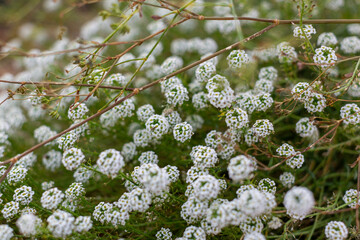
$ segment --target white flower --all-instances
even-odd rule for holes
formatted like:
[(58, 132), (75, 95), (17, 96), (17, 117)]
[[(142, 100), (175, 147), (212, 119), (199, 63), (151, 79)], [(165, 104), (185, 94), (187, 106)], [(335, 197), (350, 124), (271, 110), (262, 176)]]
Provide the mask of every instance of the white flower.
[(253, 233), (247, 234), (245, 235), (244, 240), (266, 240), (265, 236), (258, 232), (251, 232)]
[(227, 112), (226, 115), (225, 121), (227, 126), (230, 128), (236, 129), (240, 129), (244, 127), (247, 127), (249, 121), (248, 116), (248, 115), (245, 111), (240, 108), (234, 108)]
[(315, 55), (313, 57), (314, 62), (318, 64), (320, 68), (325, 69), (330, 66), (331, 66), (331, 64), (335, 63), (337, 59), (337, 57), (334, 50), (330, 47), (322, 46), (321, 47), (316, 49), (315, 51)]
[(90, 216), (80, 216), (78, 217), (77, 217), (74, 223), (75, 227), (75, 231), (80, 232), (85, 232), (89, 231), (92, 227), (93, 224)]
[(29, 204), (32, 200), (33, 199), (34, 191), (32, 191), (32, 188), (28, 186), (23, 186), (19, 188), (17, 188), (14, 192), (14, 193), (13, 197), (14, 201), (18, 202), (22, 205), (29, 205)]
[(214, 75), (216, 74), (216, 67), (214, 63), (210, 61), (208, 61), (203, 63), (198, 66), (195, 73), (196, 77), (196, 79), (200, 82), (205, 82), (209, 79)]
[(147, 104), (138, 108), (138, 109), (136, 113), (139, 120), (143, 122), (146, 122), (148, 118), (149, 118), (156, 113), (152, 105), (148, 104)]
[(5, 240), (9, 240), (13, 237), (14, 233), (13, 235), (13, 229), (6, 224), (1, 224), (0, 227), (0, 234), (2, 239)]
[(217, 155), (214, 149), (213, 149), (209, 147), (199, 145), (192, 148), (192, 150), (190, 154), (191, 158), (193, 161), (195, 166), (200, 168), (203, 169), (204, 169), (216, 166), (215, 165), (218, 161)]
[(245, 64), (249, 62), (249, 58), (247, 54), (246, 54), (244, 50), (235, 50), (231, 51), (227, 58), (228, 64), (231, 68), (236, 69), (240, 68), (243, 64)]
[(192, 130), (192, 126), (188, 123), (187, 122), (183, 122), (176, 125), (175, 126), (173, 130), (173, 137), (174, 135), (175, 140), (179, 141), (183, 143), (191, 138), (193, 134), (194, 134)]
[(343, 240), (347, 239), (348, 235), (348, 231), (346, 226), (343, 222), (339, 221), (332, 221), (328, 223), (325, 228), (325, 234), (327, 239), (332, 240)]
[(99, 157), (97, 161), (97, 164), (99, 171), (108, 176), (113, 178), (117, 176), (118, 173), (125, 165), (124, 159), (120, 152), (114, 149), (109, 149), (100, 153)]
[(183, 66), (183, 62), (182, 58), (181, 58), (177, 56), (172, 56), (170, 57), (169, 57), (162, 63), (161, 68), (163, 72), (163, 74), (167, 75), (179, 69)]
[(301, 118), (296, 124), (296, 129), (295, 127), (296, 133), (297, 133), (302, 137), (311, 137), (317, 130), (316, 126), (313, 123), (309, 118), (305, 117), (306, 118)]
[(202, 175), (204, 176), (199, 176), (192, 184), (192, 185), (194, 189), (194, 196), (198, 198), (200, 200), (210, 200), (214, 198), (216, 198), (220, 191), (220, 186), (218, 180), (214, 177), (210, 175)]
[(68, 118), (74, 121), (75, 120), (83, 118), (89, 110), (85, 104), (83, 103), (80, 104), (76, 103), (70, 107), (68, 111)]
[(350, 103), (352, 104), (347, 104), (341, 108), (340, 113), (341, 118), (344, 119), (343, 121), (345, 125), (351, 124), (355, 125), (360, 123), (360, 108), (354, 103)]
[(48, 228), (55, 238), (65, 238), (73, 232), (75, 226), (74, 225), (75, 218), (69, 213), (61, 210), (56, 210), (54, 213), (47, 218), (48, 226)]
[(37, 229), (41, 226), (41, 219), (33, 214), (32, 213), (26, 214), (23, 213), (20, 217), (16, 222), (17, 227), (18, 227), (21, 234), (28, 237), (36, 234), (37, 233)]
[(330, 32), (326, 32), (322, 33), (318, 36), (317, 43), (318, 46), (335, 46), (338, 42), (336, 37), (334, 33)]
[(19, 203), (15, 201), (11, 201), (7, 203), (6, 203), (1, 211), (3, 215), (4, 218), (9, 221), (11, 219), (17, 214), (18, 214), (19, 210)]
[(304, 187), (296, 187), (296, 186), (289, 190), (285, 195), (283, 204), (287, 210), (287, 214), (291, 216), (292, 218), (300, 220), (304, 219), (312, 210), (315, 204), (315, 200), (312, 192), (308, 189)]
[[(356, 189), (350, 189), (346, 191), (344, 197), (343, 195), (343, 200), (348, 206), (352, 208), (356, 208), (356, 203), (358, 200), (358, 205), (360, 205), (360, 199), (360, 195)], [(359, 200), (356, 199), (358, 199), (359, 197)]]
[(359, 38), (355, 36), (350, 36), (352, 37), (347, 37), (343, 39), (340, 43), (340, 48), (344, 53), (349, 54), (354, 54), (360, 51), (360, 40)]
[(295, 37), (297, 37), (303, 39), (310, 39), (312, 35), (316, 33), (316, 29), (311, 25), (304, 25), (302, 29), (298, 25), (293, 31), (294, 38)]
[(157, 240), (171, 240), (172, 234), (171, 230), (168, 228), (161, 228), (156, 234), (155, 236)]
[(279, 179), (282, 184), (286, 187), (289, 188), (293, 185), (295, 181), (295, 177), (289, 172), (284, 172), (284, 173), (280, 175)]
[(229, 174), (229, 177), (235, 182), (240, 182), (246, 179), (249, 179), (253, 177), (253, 172), (257, 169), (257, 165), (255, 161), (251, 158), (253, 157), (248, 157), (244, 155), (240, 155), (231, 159), (227, 169)]
[(157, 139), (161, 138), (162, 136), (163, 135), (167, 133), (169, 128), (170, 127), (168, 122), (165, 117), (164, 117), (160, 115), (152, 115), (146, 122), (146, 128), (150, 133), (151, 131), (152, 136)]
[(81, 150), (82, 149), (75, 148), (71, 148), (67, 150), (66, 150), (63, 155), (62, 162), (64, 166), (67, 170), (72, 171), (79, 167), (81, 163), (82, 163), (85, 161), (85, 157)]
[(42, 207), (43, 207), (50, 210), (55, 209), (56, 209), (61, 202), (62, 202), (65, 195), (60, 190), (55, 187), (46, 191), (42, 194), (41, 201), (41, 203)]
[(279, 62), (282, 63), (289, 63), (293, 62), (297, 58), (297, 54), (294, 47), (290, 46), (288, 42), (283, 42), (277, 45), (277, 53), (279, 58)]
[(259, 74), (258, 76), (260, 80), (268, 80), (273, 82), (277, 79), (278, 75), (278, 71), (272, 66), (268, 66), (270, 67), (264, 67), (260, 69)]

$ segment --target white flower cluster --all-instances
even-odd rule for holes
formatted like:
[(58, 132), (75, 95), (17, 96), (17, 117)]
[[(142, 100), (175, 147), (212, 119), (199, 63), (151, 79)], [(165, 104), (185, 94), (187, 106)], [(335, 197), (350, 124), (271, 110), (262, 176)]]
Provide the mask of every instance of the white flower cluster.
[(50, 150), (50, 151), (43, 155), (42, 162), (46, 169), (51, 171), (53, 172), (61, 166), (62, 157), (62, 153), (58, 151), (54, 150)]
[[(166, 120), (167, 120), (169, 125), (169, 129), (171, 129), (177, 124), (181, 123), (182, 121), (180, 114), (176, 111), (172, 109), (164, 109), (162, 113), (162, 116), (164, 116)], [(187, 122), (189, 122), (188, 119)]]
[(126, 83), (126, 79), (124, 75), (120, 73), (115, 73), (113, 74), (112, 74), (108, 77), (106, 78), (105, 83), (109, 85), (121, 86), (125, 86), (127, 82)]
[(294, 47), (290, 46), (288, 42), (283, 42), (279, 44), (276, 49), (280, 64), (281, 63), (289, 63), (293, 62), (297, 58), (297, 54)]
[(257, 81), (256, 82), (254, 88), (255, 91), (260, 93), (263, 92), (268, 93), (272, 93), (274, 89), (273, 82), (270, 80), (265, 79), (261, 79)]
[(73, 232), (75, 218), (69, 213), (61, 210), (57, 210), (50, 216), (49, 216), (47, 220), (48, 224), (48, 228), (53, 235), (54, 237), (61, 238), (65, 238)]
[(134, 100), (132, 99), (127, 99), (121, 103), (117, 106), (101, 115), (100, 118), (100, 122), (104, 128), (111, 128), (115, 126), (118, 122), (121, 119), (133, 116), (135, 108)]
[[(355, 203), (358, 201), (359, 206), (360, 204), (360, 195), (356, 189), (350, 189), (346, 191), (344, 196), (343, 197), (343, 201), (350, 207), (355, 209), (357, 204)], [(356, 199), (358, 199), (359, 197), (359, 200)]]
[(0, 227), (0, 233), (3, 240), (9, 240), (14, 236), (13, 229), (6, 224), (1, 224)]
[(216, 153), (215, 150), (209, 147), (199, 145), (192, 148), (192, 150), (190, 154), (192, 160), (195, 166), (201, 168), (201, 169), (205, 169), (209, 168), (214, 167), (217, 162), (218, 162), (218, 158)]
[(296, 128), (295, 129), (296, 133), (297, 133), (302, 137), (310, 137), (318, 131), (316, 126), (315, 126), (313, 121), (310, 121), (310, 119), (306, 117), (305, 118), (301, 118), (296, 124)]
[[(57, 133), (56, 131), (52, 131), (48, 126), (42, 125), (44, 126), (41, 126), (34, 131), (34, 137), (38, 142), (42, 142), (49, 139), (50, 138), (56, 135)], [(55, 141), (53, 141), (49, 143), (46, 145), (51, 145), (55, 144)]]
[(269, 178), (263, 178), (265, 179), (261, 179), (258, 184), (257, 188), (261, 191), (266, 192), (270, 192), (268, 193), (275, 194), (276, 192), (276, 185), (274, 181)]
[(192, 102), (193, 106), (197, 109), (202, 109), (207, 107), (208, 105), (208, 98), (206, 93), (202, 92), (197, 92), (199, 93), (194, 94), (192, 98)]
[(142, 166), (142, 164), (150, 163), (157, 164), (158, 162), (158, 157), (156, 153), (152, 151), (149, 151), (141, 153), (140, 158), (139, 156), (138, 160)]
[(156, 115), (152, 115), (146, 122), (146, 129), (151, 133), (152, 137), (156, 139), (160, 139), (162, 136), (168, 132), (170, 126), (168, 121), (164, 116), (158, 115), (154, 114)]
[(136, 148), (136, 144), (132, 142), (131, 142), (124, 144), (122, 148), (121, 155), (124, 157), (125, 161), (129, 161), (132, 160), (137, 153)]
[(249, 217), (254, 218), (259, 217), (262, 215), (271, 213), (272, 208), (276, 207), (275, 195), (272, 194), (265, 191), (261, 191), (257, 189), (249, 189), (244, 191), (243, 191), (238, 198), (238, 203), (241, 210)]
[(273, 82), (277, 79), (278, 75), (278, 71), (272, 66), (268, 66), (270, 67), (264, 67), (260, 69), (258, 77), (260, 78), (258, 79), (263, 79), (268, 80)]
[(1, 214), (2, 212), (4, 218), (8, 221), (9, 221), (13, 218), (14, 218), (17, 213), (18, 215), (19, 209), (19, 203), (16, 201), (11, 201), (7, 203), (6, 203), (1, 211)]
[(340, 113), (341, 118), (345, 120), (342, 121), (347, 125), (350, 124), (355, 125), (360, 123), (360, 108), (354, 103), (350, 103), (352, 104), (347, 104), (341, 108)]
[(355, 36), (350, 36), (352, 37), (347, 37), (343, 39), (340, 43), (340, 49), (346, 54), (354, 54), (360, 51), (360, 40), (359, 38)]
[(40, 227), (42, 222), (40, 218), (31, 213), (23, 213), (18, 219), (16, 222), (16, 224), (19, 229), (20, 233), (27, 237), (33, 236), (39, 232), (38, 230)]
[(41, 185), (41, 189), (45, 191), (50, 189), (54, 187), (54, 182), (52, 181), (48, 181), (50, 182), (42, 182)]
[(210, 61), (206, 61), (198, 66), (195, 73), (196, 79), (197, 81), (201, 82), (205, 82), (211, 78), (212, 76), (216, 74), (216, 67), (214, 63)]
[(322, 33), (318, 36), (317, 43), (318, 46), (326, 46), (331, 47), (335, 46), (338, 42), (336, 37), (334, 33), (330, 32), (326, 32)]
[(214, 107), (219, 108), (223, 108), (230, 107), (232, 102), (234, 98), (234, 92), (232, 88), (231, 89), (230, 84), (228, 81), (225, 77), (219, 75), (215, 75), (207, 82), (206, 87), (208, 93), (207, 97), (209, 101)]
[(165, 96), (167, 100), (167, 103), (174, 106), (178, 105), (181, 106), (184, 102), (189, 100), (188, 93), (187, 89), (181, 84), (177, 84), (170, 87), (169, 88), (165, 93)]
[(285, 187), (289, 188), (293, 187), (292, 186), (295, 182), (295, 177), (289, 172), (284, 172), (284, 173), (280, 175), (279, 179), (280, 181)]
[(80, 137), (72, 131), (69, 132), (63, 135), (57, 139), (58, 147), (61, 149), (66, 150), (73, 147), (73, 146), (78, 139)]
[(43, 193), (41, 199), (41, 203), (42, 207), (50, 210), (55, 209), (57, 208), (59, 204), (63, 201), (63, 199), (65, 196), (63, 192), (57, 188), (56, 187), (48, 190)]
[(294, 187), (288, 191), (285, 195), (283, 203), (287, 211), (288, 215), (295, 219), (301, 220), (305, 218), (312, 210), (315, 204), (315, 202), (313, 194), (310, 190), (304, 187)]
[(68, 111), (68, 118), (74, 121), (78, 119), (80, 119), (84, 117), (89, 110), (85, 104), (83, 103), (80, 104), (76, 103), (70, 107)]
[(343, 240), (347, 239), (348, 235), (348, 230), (346, 226), (343, 222), (339, 221), (332, 221), (328, 223), (325, 228), (325, 235), (327, 239), (332, 240)]
[(90, 216), (80, 216), (78, 217), (77, 217), (74, 223), (75, 227), (75, 231), (80, 232), (86, 232), (90, 230), (92, 228), (93, 224)]
[(311, 39), (311, 35), (316, 34), (316, 29), (311, 25), (305, 25), (301, 28), (300, 26), (295, 27), (295, 30), (294, 28), (293, 33), (294, 37), (300, 38), (303, 39)]
[(133, 137), (134, 144), (138, 147), (144, 147), (148, 146), (151, 142), (152, 138), (151, 132), (149, 130), (145, 129), (139, 129), (134, 132)]
[(191, 139), (192, 135), (194, 134), (192, 130), (192, 126), (188, 123), (187, 122), (183, 122), (176, 125), (175, 126), (173, 130), (173, 135), (175, 139), (175, 140), (179, 141), (183, 143), (188, 140)]
[(173, 56), (169, 57), (162, 63), (161, 67), (163, 74), (167, 75), (179, 69), (183, 66), (183, 62), (182, 58), (181, 58), (177, 56)]
[(286, 164), (290, 167), (294, 169), (296, 168), (300, 168), (303, 165), (304, 161), (304, 156), (299, 152), (295, 151), (295, 149), (290, 145), (286, 143), (284, 143), (279, 148), (278, 147), (276, 151), (280, 156), (285, 157), (286, 157)]
[[(236, 106), (238, 106), (242, 109), (247, 111), (250, 114), (254, 112), (255, 111), (265, 111), (272, 106), (273, 102), (273, 100), (270, 94), (263, 91), (258, 91), (260, 92), (256, 93), (252, 91), (248, 91), (246, 92), (238, 93), (235, 98), (236, 102)], [(257, 90), (259, 89), (254, 89)]]
[(195, 52), (201, 55), (206, 55), (204, 54), (212, 53), (216, 51), (218, 47), (216, 42), (214, 39), (210, 38), (201, 39), (198, 37), (194, 37), (196, 38), (187, 39), (189, 40), (185, 39), (178, 38), (172, 41), (170, 49), (172, 54), (179, 55), (183, 55), (187, 53), (195, 53)]
[(236, 129), (240, 129), (248, 126), (249, 118), (248, 120), (248, 115), (245, 111), (240, 108), (234, 108), (232, 109), (226, 113), (226, 117), (225, 120), (226, 124), (229, 128)]
[(157, 164), (151, 163), (146, 163), (136, 167), (135, 168), (132, 174), (132, 176), (133, 180), (138, 183), (142, 186), (149, 192), (157, 196), (161, 195), (164, 191), (168, 191), (169, 184), (171, 183), (169, 176), (165, 168), (160, 168)]
[(248, 55), (246, 54), (244, 50), (234, 50), (232, 51), (231, 51), (227, 58), (228, 64), (231, 68), (236, 69), (240, 68), (242, 65), (247, 63), (250, 61)]
[(252, 127), (251, 129), (252, 133), (256, 135), (256, 137), (261, 138), (267, 137), (268, 136), (272, 133), (274, 132), (274, 128), (272, 123), (267, 119), (259, 119), (261, 120), (256, 120), (256, 121)]
[(203, 175), (198, 177), (192, 184), (192, 188), (194, 189), (193, 194), (196, 198), (200, 200), (200, 201), (209, 200), (216, 198), (220, 191), (220, 187), (219, 182), (216, 178), (212, 176), (207, 174), (208, 175)]
[(25, 185), (21, 187), (16, 189), (13, 196), (14, 201), (15, 201), (22, 205), (29, 205), (32, 200), (33, 200), (33, 196), (35, 192), (33, 191), (31, 187)]
[(87, 167), (79, 166), (81, 167), (77, 168), (73, 175), (76, 182), (87, 183), (89, 180), (93, 175), (93, 171), (86, 168)]
[(82, 162), (83, 163), (85, 161), (85, 157), (81, 150), (82, 149), (74, 148), (70, 148), (64, 152), (62, 159), (62, 162), (64, 166), (67, 170), (72, 171), (78, 168)]
[(315, 49), (315, 54), (313, 57), (314, 63), (320, 64), (319, 65), (319, 67), (323, 69), (325, 69), (335, 63), (337, 59), (337, 57), (334, 50), (330, 47), (325, 46), (321, 46), (320, 48)]
[(82, 183), (75, 182), (71, 184), (67, 190), (66, 188), (65, 194), (65, 198), (69, 201), (73, 202), (77, 202), (81, 197), (85, 195), (85, 189), (82, 184)]
[(171, 240), (172, 238), (172, 233), (170, 229), (168, 228), (161, 228), (156, 234), (155, 236), (157, 240)]
[(7, 180), (9, 184), (15, 184), (19, 183), (24, 180), (27, 174), (28, 170), (24, 167), (21, 165), (17, 165), (19, 166), (15, 166), (9, 173), (7, 177)]
[(118, 173), (125, 165), (124, 159), (120, 152), (114, 149), (109, 149), (100, 153), (99, 157), (97, 161), (97, 166), (100, 172), (108, 176), (113, 178), (117, 176)]
[(155, 111), (152, 105), (150, 104), (146, 104), (140, 107), (139, 107), (136, 113), (137, 114), (137, 118), (142, 122), (146, 122), (151, 116), (155, 114)]
[(326, 105), (326, 101), (325, 97), (321, 94), (314, 91), (313, 90), (313, 89), (308, 83), (304, 82), (300, 82), (295, 85), (291, 91), (292, 95), (293, 94), (294, 98), (304, 103), (304, 106), (306, 110), (310, 113), (321, 112), (325, 109)]
[(257, 166), (256, 162), (253, 157), (250, 156), (240, 155), (239, 156), (232, 158), (227, 168), (229, 175), (230, 178), (235, 182), (241, 182), (254, 176), (253, 173), (257, 168)]
[(358, 78), (356, 78), (352, 83), (350, 87), (349, 87), (347, 92), (350, 96), (355, 97), (360, 97), (360, 79)]

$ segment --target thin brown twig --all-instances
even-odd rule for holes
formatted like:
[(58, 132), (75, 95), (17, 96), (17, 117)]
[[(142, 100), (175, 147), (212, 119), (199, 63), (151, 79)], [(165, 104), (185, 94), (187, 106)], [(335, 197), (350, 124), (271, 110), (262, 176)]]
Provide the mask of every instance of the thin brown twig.
[[(201, 19), (198, 17), (190, 17), (193, 19), (202, 20), (219, 20), (223, 21), (234, 20), (243, 20), (260, 22), (275, 23), (280, 24), (278, 25), (293, 24), (299, 24), (301, 20), (295, 19), (286, 20), (272, 19), (261, 18), (245, 17), (227, 17), (207, 16), (201, 16)], [(343, 24), (356, 23), (360, 23), (360, 19), (311, 19), (307, 20), (303, 20), (302, 23), (305, 24)]]
[[(97, 86), (93, 84), (89, 84), (71, 83), (53, 82), (21, 82), (5, 80), (0, 80), (0, 82), (13, 84), (26, 85), (31, 85), (44, 86), (51, 85), (68, 86), (72, 86), (91, 87), (95, 87)], [(99, 88), (110, 89), (119, 90), (132, 91), (135, 89), (133, 88), (127, 88), (116, 86), (100, 85)]]

